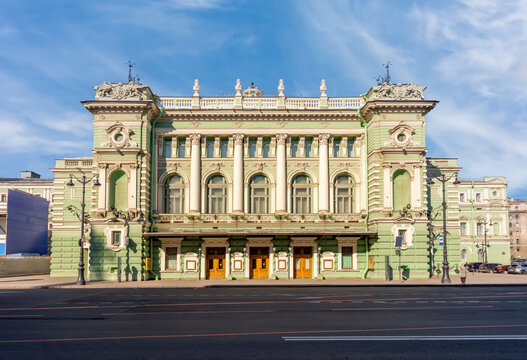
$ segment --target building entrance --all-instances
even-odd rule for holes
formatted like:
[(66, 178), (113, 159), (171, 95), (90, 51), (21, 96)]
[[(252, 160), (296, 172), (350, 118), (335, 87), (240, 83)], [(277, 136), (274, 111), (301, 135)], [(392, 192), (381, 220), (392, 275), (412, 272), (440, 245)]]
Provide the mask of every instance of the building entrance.
[(269, 278), (269, 248), (265, 247), (250, 248), (250, 279), (265, 279)]
[(206, 279), (225, 279), (225, 248), (207, 248), (207, 262), (206, 275)]
[(308, 278), (312, 278), (312, 247), (294, 247), (294, 278), (301, 279)]

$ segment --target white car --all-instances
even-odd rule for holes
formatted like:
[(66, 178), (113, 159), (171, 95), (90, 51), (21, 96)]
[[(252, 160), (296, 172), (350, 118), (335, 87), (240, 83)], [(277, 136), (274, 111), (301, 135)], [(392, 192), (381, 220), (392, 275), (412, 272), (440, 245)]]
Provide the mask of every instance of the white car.
[(527, 274), (527, 264), (514, 264), (509, 267), (508, 272), (510, 274)]

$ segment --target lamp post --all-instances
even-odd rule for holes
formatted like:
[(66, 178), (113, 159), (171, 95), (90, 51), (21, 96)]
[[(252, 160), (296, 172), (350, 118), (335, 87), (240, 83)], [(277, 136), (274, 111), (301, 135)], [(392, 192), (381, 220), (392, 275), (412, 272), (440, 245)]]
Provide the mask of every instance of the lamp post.
[(484, 259), (484, 263), (486, 264), (488, 259), (487, 248), (487, 221), (486, 219), (483, 223), (484, 227), (484, 245), (483, 243), (484, 249), (484, 255), (483, 253)]
[(82, 184), (82, 189), (81, 218), (81, 238), (79, 239), (80, 253), (80, 258), (78, 270), (78, 275), (76, 283), (78, 285), (84, 285), (86, 284), (84, 276), (84, 267), (83, 246), (84, 234), (85, 212), (85, 188), (88, 183), (95, 179), (93, 186), (100, 186), (98, 175), (87, 178), (85, 174), (80, 178), (70, 173), (70, 181), (66, 184), (69, 186), (74, 186), (73, 178), (74, 179)]
[(455, 176), (454, 184), (459, 184), (460, 182), (456, 175), (452, 175), (447, 177), (443, 174), (438, 175), (430, 175), (427, 181), (428, 186), (435, 184), (431, 178), (434, 178), (442, 183), (442, 192), (443, 224), (443, 275), (441, 281), (442, 284), (450, 284), (451, 282), (449, 275), (449, 267), (447, 251), (447, 241), (446, 218), (446, 211), (447, 207), (446, 198), (446, 183)]

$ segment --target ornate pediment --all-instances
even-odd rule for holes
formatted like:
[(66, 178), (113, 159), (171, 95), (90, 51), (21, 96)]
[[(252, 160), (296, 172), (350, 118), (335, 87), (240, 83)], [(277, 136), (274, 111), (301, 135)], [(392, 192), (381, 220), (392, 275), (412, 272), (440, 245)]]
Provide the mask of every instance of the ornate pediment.
[(118, 83), (104, 82), (92, 88), (95, 90), (95, 100), (148, 100), (153, 98), (153, 95), (149, 87), (138, 83), (136, 83), (132, 82), (126, 83)]
[(100, 145), (103, 147), (113, 147), (117, 148), (132, 147), (137, 147), (137, 143), (129, 138), (133, 131), (125, 127), (121, 122), (117, 121), (114, 125), (111, 126), (106, 130), (107, 134), (107, 140)]
[(413, 139), (413, 135), (415, 131), (412, 127), (404, 123), (400, 123), (400, 124), (393, 128), (389, 130), (391, 136), (386, 142), (385, 140), (384, 146), (392, 146), (399, 147), (405, 149), (408, 147), (416, 146), (420, 146), (419, 142)]
[(369, 100), (380, 100), (384, 99), (389, 100), (423, 100), (424, 98), (423, 93), (426, 87), (420, 86), (415, 84), (411, 83), (405, 84), (399, 84), (384, 83), (376, 86), (372, 88), (373, 95)]

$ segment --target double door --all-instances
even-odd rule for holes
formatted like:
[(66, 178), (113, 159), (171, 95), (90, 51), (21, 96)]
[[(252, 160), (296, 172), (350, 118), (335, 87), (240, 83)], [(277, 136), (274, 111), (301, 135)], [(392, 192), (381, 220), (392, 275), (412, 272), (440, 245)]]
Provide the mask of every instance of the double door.
[(301, 279), (308, 278), (312, 278), (312, 247), (295, 247), (293, 256), (294, 264), (294, 278)]
[(263, 248), (250, 248), (250, 279), (265, 279), (269, 278), (269, 248), (261, 247)]
[(207, 258), (206, 279), (225, 279), (225, 248), (207, 248)]

